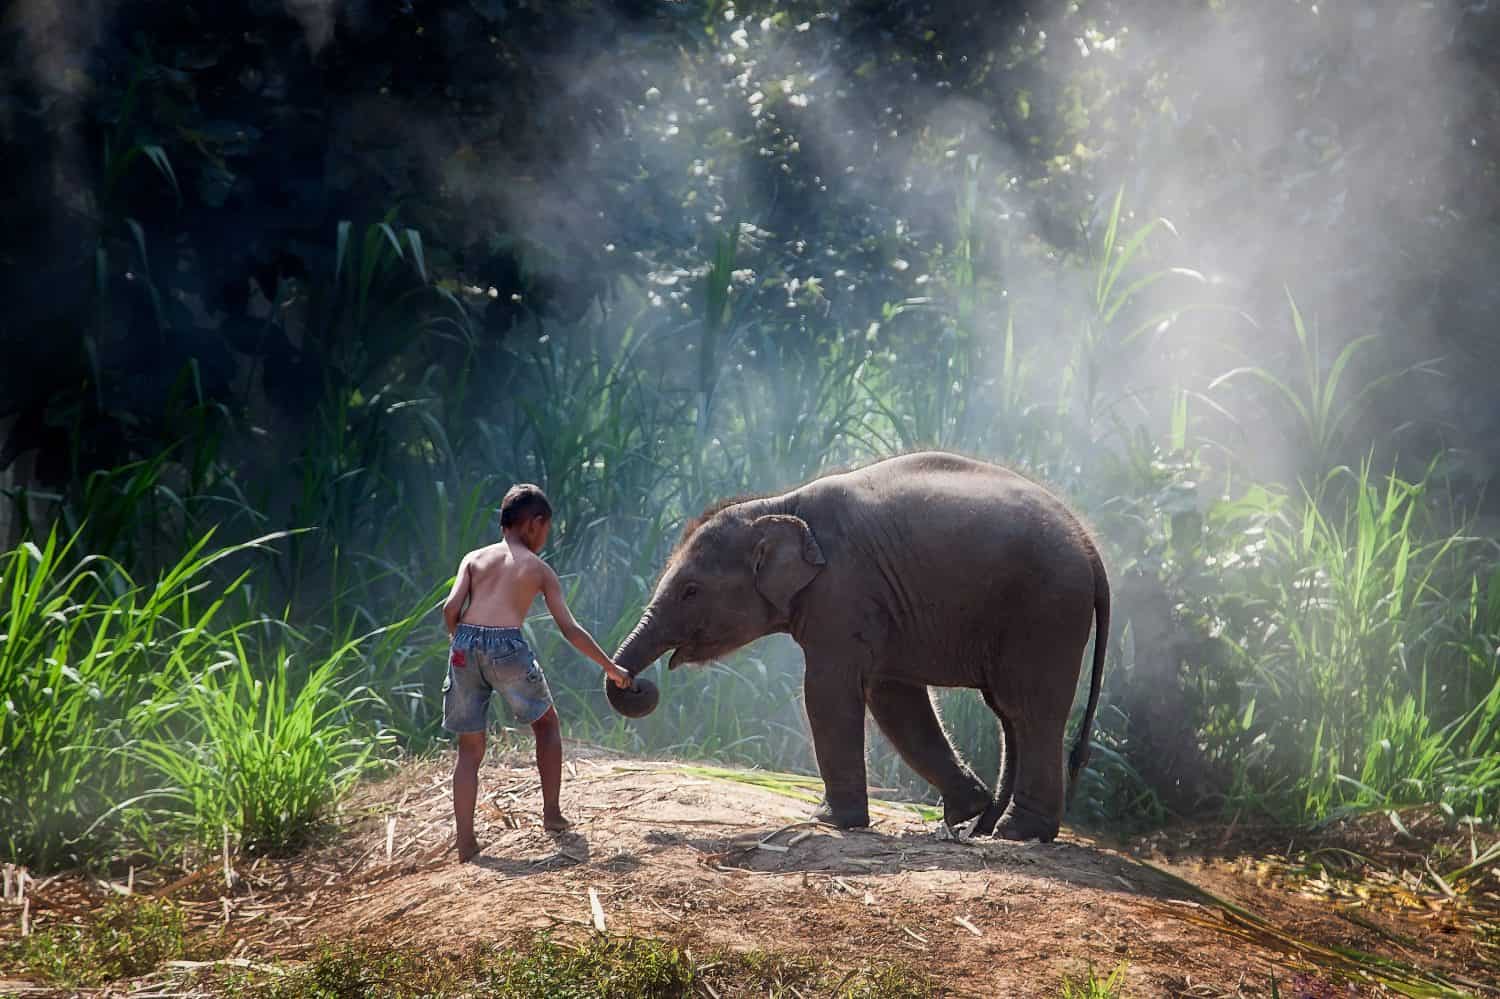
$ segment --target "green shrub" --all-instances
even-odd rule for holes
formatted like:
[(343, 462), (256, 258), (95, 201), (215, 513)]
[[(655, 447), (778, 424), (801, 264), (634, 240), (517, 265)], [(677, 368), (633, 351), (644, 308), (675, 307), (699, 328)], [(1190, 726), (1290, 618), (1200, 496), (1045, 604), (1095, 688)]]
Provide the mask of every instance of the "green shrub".
[(26, 542), (0, 556), (0, 807), (13, 818), (0, 833), (0, 851), (40, 870), (108, 836), (130, 804), (148, 800), (154, 792), (119, 750), (134, 737), (132, 714), (155, 696), (164, 675), (205, 668), (221, 650), (224, 634), (217, 623), (227, 602), (237, 596), (242, 576), (212, 590), (213, 596), (194, 599), (209, 582), (216, 562), (265, 543), (266, 539), (209, 552), (207, 535), (192, 546), (150, 586), (137, 584), (119, 564), (77, 551), (77, 535), (64, 541), (55, 530), (42, 545)]
[(190, 950), (186, 916), (173, 904), (146, 899), (128, 898), (112, 901), (82, 924), (44, 928), (7, 946), (15, 966), (28, 976), (59, 987), (93, 987), (117, 980), (141, 976), (155, 971), (162, 962), (183, 958)]
[(239, 976), (228, 984), (231, 992), (271, 999), (402, 999), (409, 997), (485, 995), (509, 999), (683, 999), (704, 994), (706, 984), (722, 995), (832, 995), (839, 999), (924, 999), (934, 993), (928, 977), (903, 965), (881, 962), (845, 971), (807, 957), (759, 951), (714, 953), (706, 960), (675, 944), (655, 939), (592, 937), (576, 946), (541, 935), (517, 947), (488, 951), (475, 950), (434, 960), (430, 954), (410, 948), (387, 950), (352, 944), (323, 946), (311, 960), (280, 975)]
[(212, 842), (222, 829), (228, 829), (245, 849), (281, 851), (298, 846), (325, 815), (326, 808), (368, 767), (381, 742), (355, 720), (351, 708), (366, 692), (341, 690), (337, 674), (349, 651), (348, 645), (326, 658), (295, 683), (298, 670), (291, 655), (278, 648), (268, 666), (252, 667), (253, 653), (235, 638), (218, 661), (197, 673), (182, 671), (149, 706), (151, 726), (130, 748), (157, 787), (156, 797), (171, 802), (164, 816), (167, 827), (192, 842)]
[[(338, 672), (358, 659), (360, 642), (351, 640), (319, 658), (314, 645), (281, 621), (260, 618), (249, 610), (249, 573), (224, 577), (219, 571), (226, 559), (263, 547), (272, 538), (211, 550), (209, 534), (199, 539), (151, 585), (137, 584), (117, 563), (77, 552), (77, 535), (65, 542), (54, 532), (42, 546), (28, 542), (0, 555), (0, 807), (13, 818), (0, 833), (0, 851), (38, 870), (126, 845), (160, 854), (193, 842), (218, 843), (226, 826), (238, 843), (280, 848), (299, 841), (374, 755), (383, 740), (360, 709), (374, 698), (366, 689), (346, 690)], [(311, 669), (301, 668), (288, 643), (315, 661)], [(179, 838), (160, 837), (159, 823)]]

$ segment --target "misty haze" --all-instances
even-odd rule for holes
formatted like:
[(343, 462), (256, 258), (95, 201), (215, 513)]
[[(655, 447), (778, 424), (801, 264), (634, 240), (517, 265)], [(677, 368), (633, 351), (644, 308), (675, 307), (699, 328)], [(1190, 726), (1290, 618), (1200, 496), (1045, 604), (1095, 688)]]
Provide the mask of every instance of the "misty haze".
[(1500, 8), (1477, 0), (1075, 0), (1070, 3), (372, 0), (17, 0), (1, 12), (0, 337), (0, 993), (607, 996), (1500, 996), (1500, 393)]

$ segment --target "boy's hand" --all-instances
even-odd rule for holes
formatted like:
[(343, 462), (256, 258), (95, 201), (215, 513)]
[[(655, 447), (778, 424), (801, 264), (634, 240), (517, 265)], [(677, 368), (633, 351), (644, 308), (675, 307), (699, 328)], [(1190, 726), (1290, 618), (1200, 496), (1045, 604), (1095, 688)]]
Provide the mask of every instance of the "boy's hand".
[(633, 678), (627, 673), (615, 664), (611, 664), (603, 667), (604, 671), (610, 680), (618, 687), (627, 689), (633, 686)]

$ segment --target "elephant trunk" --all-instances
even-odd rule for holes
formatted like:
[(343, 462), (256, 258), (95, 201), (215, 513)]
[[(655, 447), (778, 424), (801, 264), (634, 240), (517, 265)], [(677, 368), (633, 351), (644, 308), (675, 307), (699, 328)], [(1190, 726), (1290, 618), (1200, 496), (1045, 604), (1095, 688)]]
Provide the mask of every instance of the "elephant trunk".
[(615, 711), (627, 717), (640, 718), (650, 714), (658, 704), (659, 690), (652, 681), (637, 677), (667, 649), (659, 639), (649, 607), (641, 620), (623, 642), (614, 657), (615, 662), (633, 678), (630, 688), (621, 688), (606, 681), (605, 688), (609, 703)]
[(668, 650), (656, 636), (655, 622), (649, 606), (636, 626), (620, 645), (613, 658), (616, 663), (633, 677), (637, 676)]

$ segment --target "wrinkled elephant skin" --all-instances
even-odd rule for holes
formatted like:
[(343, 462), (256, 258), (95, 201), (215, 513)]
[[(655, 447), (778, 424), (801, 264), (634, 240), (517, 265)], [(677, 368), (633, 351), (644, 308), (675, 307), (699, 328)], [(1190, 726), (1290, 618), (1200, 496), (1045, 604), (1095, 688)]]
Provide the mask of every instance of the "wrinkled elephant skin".
[[(1108, 633), (1109, 587), (1095, 541), (1068, 508), (1045, 488), (1005, 468), (947, 453), (923, 452), (891, 458), (848, 472), (828, 475), (781, 495), (735, 502), (707, 512), (689, 525), (639, 623), (616, 653), (616, 660), (634, 676), (670, 650), (670, 668), (718, 657), (770, 633), (788, 632), (805, 651), (805, 705), (826, 797), (818, 816), (845, 828), (868, 825), (863, 719), (867, 710), (910, 767), (940, 791), (949, 825), (980, 816), (975, 829), (1011, 839), (1053, 839), (1065, 805), (1064, 730), (1092, 625), (1098, 624), (1089, 698), (1067, 769), (1075, 777), (1086, 761)], [(933, 705), (930, 687), (976, 687), (1000, 721), (1003, 763), (994, 795), (956, 754)]]

